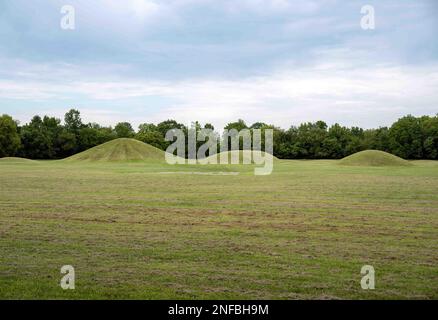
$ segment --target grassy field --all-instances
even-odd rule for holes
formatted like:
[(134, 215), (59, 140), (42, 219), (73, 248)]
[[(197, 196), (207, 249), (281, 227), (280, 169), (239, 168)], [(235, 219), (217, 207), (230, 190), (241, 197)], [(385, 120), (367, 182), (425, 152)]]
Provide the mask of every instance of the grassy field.
[[(115, 163), (98, 163), (74, 161), (15, 161), (0, 161), (0, 299), (99, 299), (103, 298), (178, 299), (338, 299), (401, 299), (438, 298), (438, 166), (436, 162), (420, 161), (409, 167), (350, 167), (338, 165), (336, 161), (277, 161), (271, 176), (254, 176), (252, 166), (173, 166), (147, 161), (131, 161)], [(62, 290), (59, 284), (61, 278), (60, 267), (68, 264), (74, 265), (76, 273), (76, 290)], [(360, 285), (362, 265), (373, 265), (376, 272), (376, 290), (362, 290)]]

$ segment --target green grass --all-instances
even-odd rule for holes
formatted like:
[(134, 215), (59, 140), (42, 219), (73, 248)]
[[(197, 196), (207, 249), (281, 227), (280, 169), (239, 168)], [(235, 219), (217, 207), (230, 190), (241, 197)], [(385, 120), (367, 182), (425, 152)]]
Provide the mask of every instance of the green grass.
[(3, 157), (5, 158), (0, 158), (0, 164), (11, 163), (32, 163), (36, 164), (37, 162), (32, 160), (23, 158), (15, 157)]
[(411, 163), (401, 158), (386, 152), (381, 151), (377, 150), (366, 150), (351, 155), (346, 157), (339, 161), (339, 165), (360, 166), (410, 166)]
[(262, 151), (239, 150), (239, 151), (236, 150), (232, 151), (228, 151), (219, 153), (211, 156), (206, 159), (207, 160), (214, 163), (220, 164), (224, 162), (230, 164), (237, 160), (238, 163), (243, 164), (256, 163), (255, 158), (262, 162), (267, 156), (272, 157), (272, 161), (278, 161), (278, 158)]
[[(438, 299), (438, 167), (436, 162), (426, 161), (416, 162), (410, 167), (369, 167), (339, 166), (337, 161), (291, 161), (277, 160), (271, 176), (253, 176), (253, 166), (171, 166), (154, 161), (101, 162), (85, 161), (72, 161), (0, 162), (0, 299), (113, 299), (117, 298), (164, 299), (338, 299)], [(64, 291), (59, 286), (61, 265), (73, 264), (76, 272), (76, 290)], [(361, 290), (360, 271), (364, 264), (372, 264), (376, 271), (376, 289), (372, 291)]]

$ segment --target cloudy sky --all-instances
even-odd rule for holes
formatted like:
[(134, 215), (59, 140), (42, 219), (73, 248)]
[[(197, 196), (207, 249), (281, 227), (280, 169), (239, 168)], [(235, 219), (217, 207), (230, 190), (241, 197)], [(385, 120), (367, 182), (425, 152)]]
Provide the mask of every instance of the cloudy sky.
[[(34, 114), (62, 116), (71, 107), (79, 108), (85, 121), (111, 125), (121, 121), (129, 121), (135, 126), (144, 122), (157, 122), (171, 118), (187, 124), (191, 121), (211, 122), (218, 128), (231, 121), (241, 118), (248, 122), (263, 121), (287, 128), (293, 124), (321, 119), (330, 123), (375, 127), (388, 125), (405, 114), (430, 115), (438, 114), (438, 2), (434, 0), (400, 0), (358, 1), (318, 0), (302, 1), (294, 0), (68, 0), (0, 0), (0, 113), (6, 113), (26, 124)], [(361, 25), (361, 7), (368, 4), (374, 6), (376, 22), (375, 30), (362, 30)], [(62, 7), (67, 4), (75, 8), (75, 30), (63, 30), (60, 25)]]

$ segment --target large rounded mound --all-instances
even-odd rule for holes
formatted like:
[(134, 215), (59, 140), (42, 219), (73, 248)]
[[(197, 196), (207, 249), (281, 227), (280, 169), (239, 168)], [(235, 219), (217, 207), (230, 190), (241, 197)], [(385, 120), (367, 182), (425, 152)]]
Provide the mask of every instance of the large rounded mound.
[(342, 159), (339, 162), (340, 165), (357, 166), (409, 166), (413, 164), (401, 158), (386, 152), (375, 150), (365, 150), (367, 151), (362, 151), (349, 156)]
[(15, 157), (3, 157), (5, 158), (0, 158), (0, 163), (34, 163), (38, 163), (35, 161), (30, 159)]
[(165, 159), (163, 151), (155, 147), (134, 139), (120, 138), (105, 143), (65, 159), (68, 161), (101, 161), (105, 162), (114, 161), (149, 160), (163, 160)]

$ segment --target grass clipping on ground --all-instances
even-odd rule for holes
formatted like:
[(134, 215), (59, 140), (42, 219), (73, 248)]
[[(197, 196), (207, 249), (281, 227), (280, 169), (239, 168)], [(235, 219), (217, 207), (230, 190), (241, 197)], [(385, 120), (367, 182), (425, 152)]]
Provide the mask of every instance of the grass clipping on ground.
[(67, 161), (120, 161), (143, 160), (164, 161), (165, 157), (163, 151), (150, 145), (134, 139), (120, 138), (108, 142), (92, 148), (80, 153), (65, 159)]
[(375, 150), (365, 150), (367, 151), (362, 151), (349, 156), (342, 159), (339, 162), (340, 165), (353, 166), (411, 166), (411, 163), (401, 158), (386, 152)]

